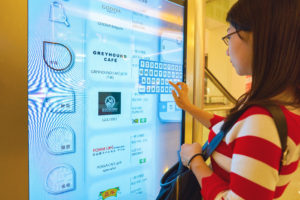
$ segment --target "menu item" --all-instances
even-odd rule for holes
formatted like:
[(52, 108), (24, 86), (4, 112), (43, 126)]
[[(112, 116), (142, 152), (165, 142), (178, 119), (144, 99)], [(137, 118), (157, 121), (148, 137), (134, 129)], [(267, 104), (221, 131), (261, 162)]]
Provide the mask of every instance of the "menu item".
[(75, 92), (70, 88), (65, 88), (55, 87), (51, 87), (53, 88), (49, 88), (46, 94), (46, 97), (44, 101), (44, 105), (50, 112), (57, 113), (74, 113), (75, 111)]
[(97, 176), (119, 172), (126, 169), (147, 164), (152, 161), (152, 152), (147, 150), (153, 145), (153, 132), (148, 130), (141, 130), (139, 131), (122, 131), (109, 134), (101, 134), (99, 131), (99, 135), (91, 138), (88, 143), (87, 152), (87, 168), (90, 176)]
[(94, 81), (100, 82), (103, 81), (108, 82), (106, 81), (113, 82), (128, 82), (131, 78), (131, 48), (130, 44), (126, 43), (126, 41), (120, 40), (116, 40), (116, 38), (112, 38), (108, 36), (101, 36), (105, 38), (100, 39), (88, 40), (87, 47), (87, 72), (89, 77)]
[(72, 66), (73, 62), (73, 56), (70, 49), (65, 45), (60, 43), (55, 42), (43, 41), (43, 58), (45, 63), (49, 68), (54, 70), (57, 71), (65, 71), (69, 69)]
[(74, 170), (71, 166), (65, 165), (54, 168), (55, 169), (51, 170), (47, 177), (46, 186), (46, 188), (49, 193), (58, 194), (65, 192), (70, 191), (75, 189), (75, 174)]
[(55, 1), (50, 4), (49, 20), (51, 21), (65, 24), (68, 28), (70, 25), (68, 21), (65, 11), (64, 7), (61, 2)]
[(88, 200), (118, 200), (139, 199), (155, 199), (155, 195), (147, 193), (146, 191), (149, 191), (151, 187), (151, 183), (153, 179), (151, 176), (151, 169), (146, 169), (144, 170), (140, 170), (120, 175), (119, 177), (114, 176), (109, 179), (105, 180), (99, 180), (90, 187), (89, 192)]
[(73, 130), (69, 127), (59, 127), (50, 131), (50, 132), (47, 137), (47, 146), (50, 153), (55, 154), (62, 154), (71, 153), (75, 152), (75, 135)]

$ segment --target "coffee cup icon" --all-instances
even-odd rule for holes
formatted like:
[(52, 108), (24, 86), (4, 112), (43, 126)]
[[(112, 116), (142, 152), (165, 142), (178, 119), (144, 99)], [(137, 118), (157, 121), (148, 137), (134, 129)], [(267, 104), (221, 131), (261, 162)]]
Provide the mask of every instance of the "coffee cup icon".
[(65, 24), (68, 28), (70, 25), (68, 21), (68, 19), (65, 13), (65, 10), (63, 6), (60, 2), (55, 1), (51, 3), (50, 6), (49, 20), (51, 21)]

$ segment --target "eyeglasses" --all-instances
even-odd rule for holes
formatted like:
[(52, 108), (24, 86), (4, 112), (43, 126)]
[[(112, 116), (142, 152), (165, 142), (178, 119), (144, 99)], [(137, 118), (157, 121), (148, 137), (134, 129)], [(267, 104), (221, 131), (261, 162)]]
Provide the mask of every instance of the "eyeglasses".
[(238, 33), (240, 31), (237, 31), (230, 33), (223, 37), (222, 38), (222, 39), (227, 46), (228, 46), (229, 41), (231, 36), (234, 34)]

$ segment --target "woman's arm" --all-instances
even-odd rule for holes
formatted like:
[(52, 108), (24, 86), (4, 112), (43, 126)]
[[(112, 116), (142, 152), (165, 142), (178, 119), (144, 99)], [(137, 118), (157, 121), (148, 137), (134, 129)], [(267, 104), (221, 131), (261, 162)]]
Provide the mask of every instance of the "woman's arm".
[(194, 143), (192, 144), (183, 144), (181, 148), (181, 152), (180, 153), (183, 165), (187, 166), (188, 162), (190, 161), (189, 165), (191, 170), (192, 170), (198, 181), (201, 186), (202, 186), (202, 178), (208, 177), (212, 175), (214, 173), (213, 172), (207, 165), (203, 159), (201, 155), (194, 157), (190, 162), (191, 157), (196, 154), (201, 152), (202, 147), (201, 146), (199, 143)]
[(178, 106), (189, 113), (195, 118), (202, 124), (206, 127), (208, 128), (211, 127), (211, 123), (210, 121), (214, 116), (214, 115), (199, 108), (194, 105), (189, 101), (188, 96), (188, 87), (185, 83), (181, 82), (179, 82), (175, 84), (174, 83), (170, 81), (169, 83), (173, 86), (176, 91), (176, 93), (173, 89), (172, 94), (177, 105)]

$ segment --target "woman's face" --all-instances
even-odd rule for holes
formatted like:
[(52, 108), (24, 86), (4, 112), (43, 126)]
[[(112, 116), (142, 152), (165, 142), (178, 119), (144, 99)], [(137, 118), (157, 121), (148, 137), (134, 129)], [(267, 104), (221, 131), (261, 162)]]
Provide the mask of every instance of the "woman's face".
[[(230, 55), (230, 60), (234, 67), (238, 75), (242, 76), (247, 75), (252, 75), (252, 66), (253, 38), (253, 34), (249, 32), (241, 31), (238, 32), (238, 33), (231, 35), (228, 44), (228, 48), (226, 52), (229, 57)], [(228, 34), (235, 32), (237, 30), (232, 26), (230, 26), (227, 31)]]

